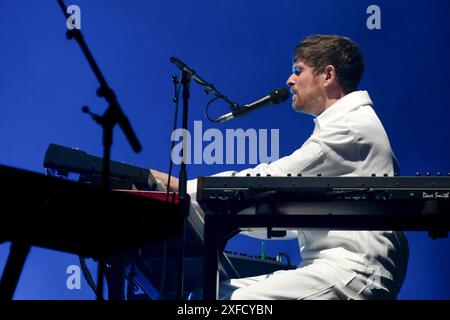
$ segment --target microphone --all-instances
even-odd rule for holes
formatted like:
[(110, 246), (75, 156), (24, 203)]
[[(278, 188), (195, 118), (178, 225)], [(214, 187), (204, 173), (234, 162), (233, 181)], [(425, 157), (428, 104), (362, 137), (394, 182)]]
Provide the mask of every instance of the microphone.
[(251, 103), (238, 108), (229, 113), (222, 116), (217, 119), (216, 122), (223, 122), (243, 115), (257, 109), (268, 105), (275, 104), (279, 104), (287, 100), (290, 95), (289, 91), (285, 88), (277, 88), (270, 93), (264, 97)]
[(181, 70), (185, 72), (191, 77), (198, 83), (201, 85), (205, 85), (208, 83), (207, 82), (197, 75), (195, 71), (187, 66), (187, 65), (177, 58), (175, 57), (170, 57), (170, 61), (177, 67)]

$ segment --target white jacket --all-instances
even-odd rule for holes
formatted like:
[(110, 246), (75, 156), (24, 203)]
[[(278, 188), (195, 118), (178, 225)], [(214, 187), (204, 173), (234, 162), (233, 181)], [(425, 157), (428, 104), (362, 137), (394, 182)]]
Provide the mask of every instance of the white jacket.
[[(290, 155), (268, 164), (264, 163), (250, 169), (237, 172), (224, 172), (217, 175), (223, 176), (232, 175), (240, 176), (262, 174), (260, 175), (285, 176), (289, 173), (293, 175), (300, 173), (304, 176), (322, 174), (322, 176), (364, 176), (388, 174), (392, 176), (397, 165), (386, 132), (372, 107), (373, 103), (366, 91), (355, 91), (343, 97), (314, 119), (315, 127), (312, 134), (301, 147)], [(373, 278), (378, 286), (383, 287), (396, 294), (399, 290), (405, 276), (408, 257), (408, 245), (403, 232), (381, 231), (347, 231), (310, 229), (312, 230), (298, 230), (289, 234), (298, 237), (303, 261), (300, 266), (317, 259), (324, 259), (333, 264), (341, 271), (338, 275), (344, 283), (349, 280), (357, 273)], [(195, 200), (196, 180), (190, 180), (188, 184), (188, 191)], [(265, 233), (256, 231), (247, 234), (258, 237), (263, 237)]]

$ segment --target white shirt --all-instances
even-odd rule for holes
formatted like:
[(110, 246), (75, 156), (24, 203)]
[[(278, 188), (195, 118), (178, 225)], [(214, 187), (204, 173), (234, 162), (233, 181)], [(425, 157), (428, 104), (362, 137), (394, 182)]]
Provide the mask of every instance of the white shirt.
[[(386, 132), (372, 107), (373, 103), (366, 91), (355, 91), (343, 97), (314, 119), (315, 125), (314, 131), (301, 147), (290, 155), (268, 164), (264, 163), (253, 168), (237, 172), (224, 172), (217, 175), (224, 176), (233, 175), (240, 176), (262, 174), (260, 175), (285, 176), (289, 173), (293, 175), (300, 173), (304, 176), (322, 174), (322, 176), (362, 176), (394, 174), (395, 159)], [(342, 271), (338, 277), (351, 279), (356, 272), (368, 275), (376, 274), (378, 284), (387, 287), (391, 290), (398, 291), (405, 275), (408, 256), (408, 246), (403, 233), (387, 231), (348, 231), (307, 229), (294, 232), (299, 240), (303, 263), (310, 262), (315, 259), (323, 259), (338, 266)], [(190, 180), (188, 184), (188, 191), (195, 200), (196, 180)], [(264, 235), (256, 231), (247, 234), (258, 237)]]

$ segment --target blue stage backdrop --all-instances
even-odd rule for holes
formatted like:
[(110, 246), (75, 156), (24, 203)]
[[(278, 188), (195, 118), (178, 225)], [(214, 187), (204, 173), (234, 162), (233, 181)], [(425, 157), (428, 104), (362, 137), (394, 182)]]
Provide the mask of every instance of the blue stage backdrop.
[[(77, 5), (81, 10), (81, 30), (95, 58), (132, 124), (143, 146), (143, 152), (134, 154), (119, 127), (115, 129), (112, 159), (163, 171), (168, 171), (170, 141), (174, 112), (172, 75), (179, 72), (168, 60), (172, 55), (180, 58), (234, 101), (246, 103), (263, 96), (275, 88), (284, 86), (291, 71), (293, 49), (300, 40), (311, 34), (337, 34), (349, 36), (362, 47), (367, 67), (359, 88), (369, 91), (402, 168), (402, 175), (414, 175), (417, 171), (450, 173), (450, 110), (447, 104), (450, 99), (447, 77), (450, 72), (450, 36), (450, 1), (318, 0), (242, 1), (232, 0), (204, 1), (196, 0), (148, 1), (66, 0), (66, 5)], [(101, 128), (80, 110), (83, 105), (88, 105), (94, 113), (102, 113), (106, 107), (105, 101), (95, 95), (98, 84), (77, 43), (66, 39), (66, 21), (55, 0), (0, 1), (0, 164), (43, 173), (43, 157), (48, 145), (54, 143), (81, 149), (95, 155), (102, 155)], [(313, 126), (312, 117), (294, 112), (289, 102), (262, 109), (247, 116), (221, 124), (209, 123), (204, 115), (205, 105), (210, 99), (196, 83), (192, 83), (188, 126), (193, 129), (194, 121), (201, 121), (203, 132), (213, 127), (224, 133), (226, 129), (279, 129), (279, 155), (286, 155), (298, 148), (311, 133)], [(407, 232), (411, 251), (408, 273), (399, 299), (450, 299), (450, 278), (448, 274), (450, 242), (449, 238), (433, 240), (424, 232)], [(79, 264), (76, 256), (33, 247), (15, 295), (15, 299), (94, 299), (93, 295), (83, 278), (80, 289), (69, 290), (67, 267)], [(193, 164), (188, 166), (189, 178), (230, 170), (238, 170), (253, 166), (247, 157), (245, 164)], [(261, 241), (239, 236), (229, 241), (228, 250), (256, 254), (261, 253)], [(267, 241), (268, 256), (286, 251), (294, 262), (300, 262), (296, 241)], [(10, 244), (0, 244), (0, 271), (4, 266)], [(225, 104), (212, 105), (211, 111), (215, 116), (227, 112)], [(371, 21), (373, 12), (366, 13), (371, 4), (379, 7), (379, 21)], [(373, 23), (380, 22), (379, 29), (368, 29), (367, 20)], [(19, 192), (25, 194), (34, 192), (24, 184)], [(69, 223), (66, 232), (79, 233)], [(88, 261), (89, 267), (95, 273), (95, 263)], [(68, 217), (75, 221), (78, 216)]]

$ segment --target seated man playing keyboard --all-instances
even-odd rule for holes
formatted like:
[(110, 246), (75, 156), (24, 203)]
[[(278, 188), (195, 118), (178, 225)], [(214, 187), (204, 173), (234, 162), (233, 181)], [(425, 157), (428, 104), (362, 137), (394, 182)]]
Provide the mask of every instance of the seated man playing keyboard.
[[(315, 128), (311, 135), (297, 151), (269, 164), (264, 163), (250, 169), (237, 172), (224, 172), (217, 175), (230, 176), (260, 175), (285, 176), (291, 174), (334, 176), (364, 176), (389, 174), (394, 175), (397, 165), (386, 133), (373, 108), (373, 102), (366, 91), (355, 91), (364, 71), (364, 61), (359, 47), (348, 38), (334, 35), (314, 35), (305, 39), (295, 47), (292, 75), (286, 81), (292, 92), (292, 105), (294, 110), (314, 116)], [(322, 230), (297, 230), (289, 232), (298, 238), (302, 260), (297, 270), (279, 271), (268, 275), (239, 279), (233, 279), (221, 284), (219, 295), (221, 299), (294, 299), (395, 299), (402, 285), (406, 273), (408, 258), (408, 244), (404, 232), (386, 231), (343, 231)], [(188, 192), (195, 201), (196, 183), (196, 179), (188, 181)], [(169, 177), (165, 174), (152, 169), (153, 176), (167, 184)], [(170, 189), (177, 191), (178, 180), (172, 177)], [(257, 231), (249, 235), (260, 236)]]

